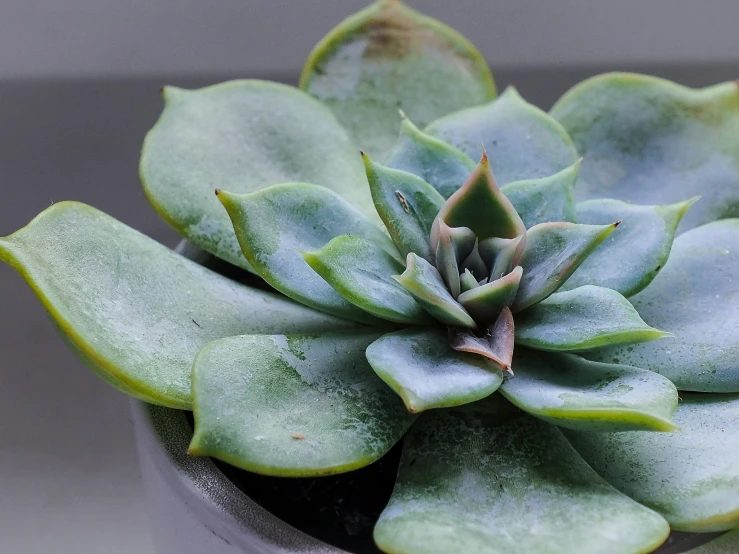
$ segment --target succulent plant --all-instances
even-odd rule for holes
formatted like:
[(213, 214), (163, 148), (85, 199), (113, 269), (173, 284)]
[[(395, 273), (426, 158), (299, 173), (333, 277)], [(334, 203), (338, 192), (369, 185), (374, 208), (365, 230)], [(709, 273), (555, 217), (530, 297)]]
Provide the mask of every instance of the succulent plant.
[(548, 114), (527, 103), (512, 87), (496, 98), (495, 82), (477, 49), (454, 31), (395, 0), (380, 0), (337, 26), (312, 52), (298, 88), (256, 80), (235, 81), (197, 90), (164, 88), (165, 111), (144, 142), (140, 170), (145, 192), (158, 213), (194, 246), (235, 266), (230, 278), (197, 264), (90, 207), (70, 202), (55, 203), (24, 228), (0, 241), (0, 258), (16, 268), (34, 289), (70, 345), (99, 376), (133, 398), (194, 413), (195, 427), (189, 454), (215, 457), (250, 472), (285, 477), (328, 475), (367, 466), (405, 439), (396, 488), (373, 533), (378, 547), (387, 553), (636, 553), (657, 549), (671, 529), (704, 533), (739, 526), (739, 221), (739, 179), (739, 87), (733, 82), (695, 90), (646, 75), (602, 74), (572, 88)]

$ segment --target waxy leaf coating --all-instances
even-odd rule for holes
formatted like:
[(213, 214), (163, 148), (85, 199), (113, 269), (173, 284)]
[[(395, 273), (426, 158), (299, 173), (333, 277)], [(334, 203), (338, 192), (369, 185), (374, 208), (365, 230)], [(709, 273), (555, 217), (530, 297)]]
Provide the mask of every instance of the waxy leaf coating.
[(641, 430), (672, 431), (677, 427), (671, 422), (671, 416), (677, 407), (678, 399), (677, 390), (669, 380), (652, 372), (627, 366), (597, 363), (571, 354), (540, 352), (517, 348), (513, 364), (514, 377), (506, 381), (501, 389), (502, 394), (519, 408), (539, 418), (562, 427), (589, 432)]
[(589, 284), (610, 288), (627, 297), (632, 296), (647, 286), (666, 263), (679, 222), (696, 199), (664, 206), (639, 206), (610, 199), (584, 201), (577, 205), (577, 222), (587, 224), (604, 224), (610, 221), (621, 221), (619, 229), (608, 237), (583, 263), (565, 283), (563, 290), (570, 289)]
[(451, 196), (467, 179), (477, 164), (469, 156), (452, 146), (419, 130), (406, 116), (402, 118), (400, 137), (384, 162), (389, 167), (409, 172), (420, 177), (434, 188), (445, 198)]
[(424, 259), (410, 253), (407, 258), (406, 269), (402, 275), (394, 276), (395, 280), (405, 288), (428, 313), (441, 322), (451, 326), (474, 328), (478, 326), (465, 309), (452, 296), (437, 269)]
[(434, 188), (419, 177), (408, 172), (389, 168), (373, 162), (368, 156), (363, 155), (371, 193), (377, 211), (401, 254), (405, 257), (412, 252), (431, 261), (435, 255), (430, 246), (429, 237), (433, 223), (444, 202), (444, 198)]
[(477, 159), (482, 144), (488, 155), (497, 180), (501, 184), (530, 179), (549, 177), (575, 163), (579, 157), (566, 131), (554, 118), (524, 100), (513, 87), (509, 87), (499, 98), (482, 106), (469, 108), (447, 116), (430, 124), (424, 131), (454, 146), (473, 159)]
[(611, 225), (581, 225), (563, 222), (538, 224), (526, 232), (524, 248), (518, 263), (524, 270), (516, 299), (512, 307), (514, 313), (525, 309), (543, 300), (558, 289), (590, 254), (617, 228), (618, 222)]
[(609, 197), (645, 205), (654, 205), (679, 202), (700, 194), (702, 199), (686, 216), (681, 226), (682, 231), (716, 219), (739, 216), (739, 85), (733, 81), (701, 89), (693, 89), (651, 76), (626, 73), (611, 73), (594, 77), (579, 84), (564, 95), (552, 109), (551, 114), (566, 128), (584, 159), (576, 194), (579, 200)]
[(479, 356), (456, 351), (449, 347), (446, 331), (437, 329), (417, 330), (408, 329), (384, 335), (367, 348), (367, 360), (383, 381), (402, 398), (409, 412), (416, 413), (429, 409), (451, 407), (477, 401), (495, 392), (503, 381), (502, 373), (496, 365)]
[(482, 411), (489, 399), (466, 407), (425, 413), (407, 435), (397, 483), (389, 503), (375, 527), (374, 538), (381, 550), (395, 554), (447, 554), (451, 552), (485, 554), (593, 554), (616, 554), (650, 552), (664, 541), (669, 533), (668, 523), (656, 513), (621, 494), (596, 474), (574, 450), (556, 427), (528, 416)]
[(633, 344), (672, 336), (670, 334), (651, 327), (645, 323), (629, 301), (614, 290), (588, 285), (573, 290), (554, 294), (545, 300), (516, 315), (516, 342), (521, 345), (541, 350), (556, 351), (582, 351), (595, 349), (608, 345)]
[(403, 436), (414, 420), (397, 397), (375, 374), (365, 359), (364, 349), (379, 336), (375, 331), (358, 330), (331, 334), (307, 335), (238, 336), (219, 340), (205, 346), (194, 361), (193, 384), (195, 431), (190, 447), (190, 454), (213, 456), (240, 468), (260, 474), (287, 477), (330, 475), (361, 468), (379, 459)]
[(588, 353), (588, 357), (601, 361), (633, 365), (662, 374), (676, 384), (678, 389), (708, 392), (739, 392), (739, 218), (714, 222), (691, 230), (676, 238), (668, 261), (651, 284), (630, 300), (646, 322), (675, 334), (676, 339), (650, 344), (633, 345), (627, 348), (610, 348)]
[(540, 223), (553, 222), (569, 222), (590, 223), (586, 221), (576, 220), (575, 205), (573, 198), (573, 189), (578, 176), (581, 160), (551, 176), (514, 182), (501, 187), (501, 191), (511, 202), (528, 229)]
[(377, 317), (390, 321), (407, 324), (430, 324), (434, 321), (429, 315), (401, 285), (391, 277), (403, 269), (403, 265), (379, 246), (361, 237), (344, 235), (333, 239), (324, 248), (311, 252), (303, 252), (302, 256), (313, 270), (321, 276), (335, 291), (352, 304)]
[(95, 209), (80, 203), (62, 202), (47, 209), (21, 230), (0, 240), (0, 259), (17, 269), (39, 297), (61, 331), (94, 371), (109, 383), (131, 395), (147, 402), (175, 408), (189, 409), (191, 404), (190, 375), (194, 356), (202, 346), (213, 340), (242, 333), (309, 332), (317, 333), (345, 328), (353, 324), (306, 308), (281, 296), (244, 286), (202, 267)]
[(355, 321), (374, 323), (376, 319), (346, 300), (307, 265), (298, 251), (310, 251), (320, 248), (337, 236), (354, 234), (365, 237), (391, 251), (395, 249), (388, 237), (378, 228), (337, 194), (324, 187), (302, 183), (290, 183), (273, 186), (250, 194), (241, 195), (219, 190), (217, 195), (231, 219), (242, 250), (254, 270), (274, 288), (291, 298), (313, 308)]
[(449, 27), (410, 8), (398, 0), (379, 0), (336, 26), (313, 50), (302, 73), (300, 87), (316, 97), (331, 108), (342, 125), (349, 130), (363, 149), (376, 159), (383, 159), (396, 140), (398, 133), (398, 108), (403, 109), (413, 121), (422, 127), (443, 115), (486, 102), (495, 97), (496, 91), (492, 76), (482, 55), (467, 39)]
[(568, 432), (567, 436), (587, 462), (611, 484), (640, 503), (661, 513), (675, 530), (698, 532), (720, 531), (735, 528), (739, 522), (739, 434), (736, 423), (739, 418), (739, 396), (724, 394), (702, 394), (680, 393), (681, 400), (672, 420), (681, 429), (668, 433), (630, 432), (616, 433)]
[(516, 297), (523, 271), (520, 265), (505, 276), (460, 294), (457, 300), (478, 323), (491, 323), (495, 321), (503, 308), (511, 305)]
[(142, 149), (140, 175), (145, 192), (159, 214), (187, 239), (201, 248), (240, 267), (249, 268), (237, 241), (229, 218), (212, 193), (218, 187), (236, 193), (248, 193), (270, 185), (288, 182), (312, 182), (327, 187), (340, 194), (356, 207), (372, 215), (371, 200), (362, 164), (355, 145), (328, 108), (298, 89), (280, 84), (254, 80), (242, 80), (229, 82), (192, 91), (169, 87), (164, 88), (165, 108), (159, 120), (147, 136)]

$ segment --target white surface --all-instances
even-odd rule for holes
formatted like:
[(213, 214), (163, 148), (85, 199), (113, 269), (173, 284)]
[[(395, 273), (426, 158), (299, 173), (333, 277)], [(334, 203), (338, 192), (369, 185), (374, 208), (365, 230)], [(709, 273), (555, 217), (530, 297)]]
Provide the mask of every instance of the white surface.
[[(365, 0), (0, 0), (0, 76), (39, 76), (224, 73), (297, 74), (309, 50), (334, 23), (369, 3)], [(413, 6), (451, 24), (476, 43), (494, 67), (554, 64), (673, 62), (723, 62), (739, 60), (739, 1), (729, 0), (407, 0)]]

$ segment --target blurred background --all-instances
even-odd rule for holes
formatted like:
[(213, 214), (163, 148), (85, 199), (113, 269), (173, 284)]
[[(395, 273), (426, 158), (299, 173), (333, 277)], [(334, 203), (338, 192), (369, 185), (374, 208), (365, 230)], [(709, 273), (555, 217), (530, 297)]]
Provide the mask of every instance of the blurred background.
[[(294, 83), (311, 46), (338, 21), (367, 4), (357, 0), (0, 0), (0, 236), (13, 232), (54, 201), (73, 199), (90, 203), (170, 246), (178, 237), (153, 212), (139, 188), (137, 167), (140, 144), (162, 108), (158, 90), (162, 84), (196, 87), (239, 77), (258, 77)], [(88, 372), (62, 344), (31, 291), (9, 267), (0, 267), (0, 551), (17, 554), (60, 553), (152, 554), (152, 549), (128, 416), (127, 400)], [(694, 87), (739, 78), (739, 3), (735, 0), (558, 0), (411, 0), (413, 6), (456, 27), (480, 48), (492, 66), (500, 89), (514, 82), (524, 97), (546, 110), (568, 88), (587, 76), (612, 69), (654, 73)]]

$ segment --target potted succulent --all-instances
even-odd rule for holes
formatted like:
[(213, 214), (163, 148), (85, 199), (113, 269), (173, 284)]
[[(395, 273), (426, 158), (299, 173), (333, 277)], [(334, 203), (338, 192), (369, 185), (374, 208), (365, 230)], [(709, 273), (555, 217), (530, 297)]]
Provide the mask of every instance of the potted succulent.
[[(0, 243), (0, 258), (20, 272), (41, 299), (67, 342), (100, 377), (134, 398), (134, 418), (157, 538), (162, 552), (381, 552), (400, 553), (649, 553), (663, 545), (671, 530), (704, 533), (732, 530), (739, 522), (739, 218), (739, 171), (739, 89), (735, 81), (695, 90), (642, 74), (603, 74), (575, 86), (547, 113), (529, 104), (511, 87), (497, 97), (495, 83), (480, 53), (458, 33), (395, 0), (380, 0), (337, 26), (311, 53), (298, 88), (256, 80), (235, 81), (198, 90), (164, 89), (165, 110), (143, 143), (140, 172), (145, 192), (158, 213), (188, 241), (175, 253), (87, 205), (59, 202)], [(309, 537), (284, 492), (296, 484), (319, 505), (327, 482), (342, 487), (341, 500), (387, 493), (375, 518), (366, 507), (354, 509), (356, 542), (315, 532)], [(241, 491), (278, 499), (271, 515)], [(702, 551), (737, 547), (735, 533)]]

